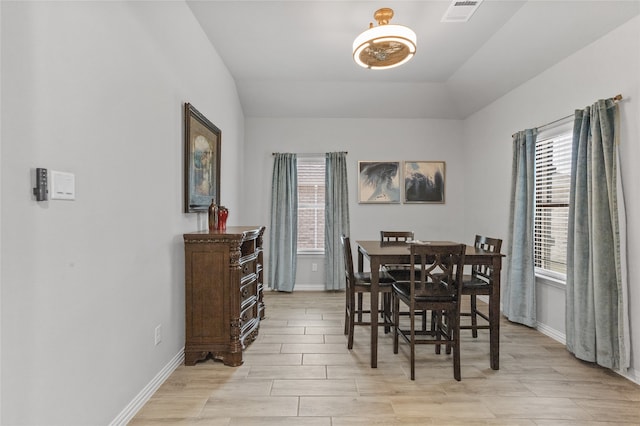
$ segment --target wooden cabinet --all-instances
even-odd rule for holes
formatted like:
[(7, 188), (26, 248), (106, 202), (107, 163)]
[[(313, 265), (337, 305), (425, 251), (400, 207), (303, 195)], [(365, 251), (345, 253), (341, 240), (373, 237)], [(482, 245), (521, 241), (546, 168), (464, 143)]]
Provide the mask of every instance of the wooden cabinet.
[(185, 365), (191, 365), (210, 356), (232, 366), (242, 365), (242, 349), (257, 337), (260, 320), (264, 318), (263, 287), (263, 236), (265, 227), (230, 227), (223, 231), (206, 231), (184, 234), (185, 264), (186, 339), (185, 346)]

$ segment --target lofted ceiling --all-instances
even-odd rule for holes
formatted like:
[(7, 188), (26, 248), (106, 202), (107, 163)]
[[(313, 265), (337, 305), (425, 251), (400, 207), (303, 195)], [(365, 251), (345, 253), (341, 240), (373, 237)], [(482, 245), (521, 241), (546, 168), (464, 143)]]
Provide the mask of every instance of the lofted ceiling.
[[(187, 0), (188, 5), (235, 80), (243, 109), (246, 117), (422, 118), (463, 119), (568, 56), (601, 37), (640, 13), (640, 0), (608, 1), (579, 0), (484, 0), (467, 23), (442, 23), (441, 19), (451, 4), (451, 0), (387, 1), (318, 0), (254, 1)], [(352, 59), (352, 41), (374, 21), (373, 12), (382, 7), (391, 7), (395, 13), (391, 23), (410, 27), (417, 33), (417, 52), (413, 60), (398, 68), (383, 70), (371, 70), (358, 67)]]

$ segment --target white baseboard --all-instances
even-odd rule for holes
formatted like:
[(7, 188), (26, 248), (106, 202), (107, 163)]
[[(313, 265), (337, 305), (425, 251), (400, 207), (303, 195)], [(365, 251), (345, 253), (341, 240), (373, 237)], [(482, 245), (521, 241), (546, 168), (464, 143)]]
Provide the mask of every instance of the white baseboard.
[(125, 426), (131, 420), (164, 382), (184, 361), (184, 347), (170, 361), (136, 396), (121, 412), (110, 424), (110, 426)]
[(294, 290), (295, 291), (323, 291), (325, 290), (325, 286), (322, 282), (321, 284), (296, 284)]
[[(321, 283), (317, 284), (295, 284), (294, 291), (325, 291), (325, 287), (324, 283)], [(267, 288), (266, 290), (272, 290), (271, 288)]]
[(538, 322), (536, 325), (536, 329), (546, 336), (548, 336), (566, 346), (566, 335), (544, 324)]

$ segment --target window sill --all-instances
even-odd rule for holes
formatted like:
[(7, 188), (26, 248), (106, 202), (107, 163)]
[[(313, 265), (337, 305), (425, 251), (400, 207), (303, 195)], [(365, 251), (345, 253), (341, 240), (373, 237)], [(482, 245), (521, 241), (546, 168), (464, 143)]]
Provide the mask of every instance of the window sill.
[(537, 273), (535, 275), (537, 282), (538, 280), (543, 283), (556, 288), (564, 290), (566, 287), (566, 281), (561, 279)]
[(324, 251), (298, 251), (296, 254), (299, 256), (314, 256), (318, 257), (319, 256), (324, 257)]

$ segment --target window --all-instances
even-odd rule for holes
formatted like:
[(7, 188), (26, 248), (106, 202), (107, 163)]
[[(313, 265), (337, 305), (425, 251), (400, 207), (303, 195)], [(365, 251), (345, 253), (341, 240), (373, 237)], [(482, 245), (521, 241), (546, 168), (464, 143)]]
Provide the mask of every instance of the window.
[(563, 130), (557, 130), (553, 136), (545, 136), (542, 132), (538, 137), (535, 155), (536, 168), (535, 191), (534, 244), (534, 263), (537, 274), (544, 275), (565, 281), (566, 277), (566, 257), (571, 166), (572, 136), (571, 130), (563, 126)]
[(324, 253), (324, 232), (325, 210), (325, 156), (304, 156), (298, 155), (297, 162), (298, 194), (298, 240), (297, 253)]

